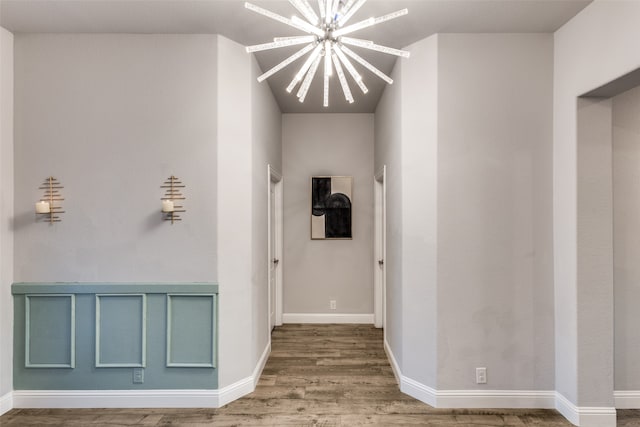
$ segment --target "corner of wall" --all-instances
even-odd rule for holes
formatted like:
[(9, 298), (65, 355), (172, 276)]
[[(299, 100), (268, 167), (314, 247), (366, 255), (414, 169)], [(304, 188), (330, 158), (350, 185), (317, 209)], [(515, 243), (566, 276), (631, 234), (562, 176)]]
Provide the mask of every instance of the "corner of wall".
[(12, 33), (0, 27), (0, 197), (1, 201), (0, 222), (0, 414), (12, 408), (11, 394), (13, 387), (12, 375), (13, 359), (13, 308), (11, 292), (11, 285), (13, 281), (13, 229), (12, 225), (14, 184), (13, 169), (13, 146), (14, 142), (13, 123), (13, 91), (14, 83), (13, 74), (14, 38)]

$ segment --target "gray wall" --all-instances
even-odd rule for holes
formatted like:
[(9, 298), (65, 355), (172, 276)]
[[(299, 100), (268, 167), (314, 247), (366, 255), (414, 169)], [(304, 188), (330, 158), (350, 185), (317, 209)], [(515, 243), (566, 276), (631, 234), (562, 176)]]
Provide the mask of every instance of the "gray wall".
[[(553, 390), (553, 290), (552, 247), (552, 99), (553, 51), (551, 35), (439, 35), (438, 139), (438, 389), (472, 389), (476, 388), (538, 390)], [(488, 367), (488, 386), (475, 385), (476, 366)]]
[[(550, 35), (481, 34), (477, 35), (440, 34), (410, 46), (412, 59), (395, 65), (396, 85), (387, 88), (376, 113), (376, 169), (385, 163), (389, 167), (388, 186), (389, 207), (388, 252), (402, 257), (401, 265), (388, 256), (388, 286), (395, 292), (401, 287), (402, 304), (394, 303), (395, 296), (389, 296), (387, 338), (404, 376), (439, 390), (497, 389), (502, 390), (551, 390), (554, 386), (553, 317), (551, 152), (553, 48)], [(475, 384), (475, 367), (488, 368), (488, 385)], [(402, 218), (402, 230), (395, 230), (393, 216)], [(399, 321), (403, 326), (401, 340), (395, 326)]]
[(640, 242), (638, 238), (640, 232), (640, 157), (640, 86), (613, 98), (613, 206), (614, 254), (615, 338), (615, 357), (614, 361), (615, 373), (615, 390), (640, 390), (640, 372), (637, 368), (640, 357), (640, 331), (638, 327), (640, 320), (640, 313), (637, 308), (637, 303), (640, 299)]
[(8, 401), (3, 401), (3, 397), (12, 390), (12, 370), (13, 338), (12, 329), (13, 307), (10, 287), (13, 280), (13, 234), (12, 220), (13, 214), (14, 176), (13, 159), (13, 66), (14, 39), (13, 35), (4, 29), (0, 27), (0, 184), (0, 318), (0, 392), (0, 414), (9, 409)]
[(252, 191), (252, 229), (253, 233), (252, 244), (252, 260), (253, 272), (252, 277), (253, 295), (254, 331), (256, 338), (254, 342), (255, 362), (263, 354), (265, 347), (270, 340), (269, 316), (268, 307), (269, 297), (268, 293), (269, 269), (270, 263), (268, 257), (268, 219), (267, 214), (269, 181), (267, 175), (267, 168), (269, 164), (277, 171), (282, 174), (282, 115), (267, 83), (259, 83), (256, 78), (263, 73), (257, 63), (254, 56), (250, 55), (251, 60), (252, 84)]
[(277, 168), (281, 167), (281, 121), (280, 112), (267, 86), (258, 84), (255, 79), (260, 73), (252, 55), (247, 54), (244, 46), (218, 35), (218, 100), (217, 123), (218, 156), (217, 175), (218, 212), (215, 219), (217, 223), (218, 279), (220, 285), (219, 382), (221, 388), (251, 377), (261, 356), (269, 343), (268, 315), (267, 226), (267, 163)]
[[(284, 313), (334, 313), (373, 314), (373, 180), (374, 116), (370, 114), (284, 114), (283, 119), (284, 228)], [(344, 175), (353, 176), (353, 240), (310, 240), (310, 180), (312, 176), (327, 176)], [(335, 311), (329, 309), (329, 300), (337, 300), (337, 307)]]
[[(212, 281), (216, 279), (216, 75), (216, 36), (202, 35), (44, 35), (16, 35), (15, 58), (15, 195), (15, 281)], [(38, 185), (50, 174), (58, 178), (63, 186), (65, 212), (61, 224), (36, 223), (33, 204), (43, 195)], [(184, 220), (174, 225), (161, 220), (160, 199), (164, 194), (160, 186), (172, 173), (182, 179), (186, 198)]]
[(437, 212), (437, 170), (438, 36), (435, 35), (407, 47), (411, 54), (410, 61), (397, 61), (393, 73), (394, 85), (387, 86), (376, 112), (376, 171), (386, 164), (387, 228), (386, 259), (387, 288), (386, 339), (403, 375), (435, 389), (437, 356), (436, 336)]
[[(578, 105), (576, 98), (627, 73), (640, 67), (640, 54), (635, 41), (640, 38), (640, 3), (632, 1), (595, 1), (554, 34), (554, 152), (553, 186), (554, 202), (554, 256), (556, 364), (556, 390), (577, 406), (613, 407), (613, 295), (612, 273), (603, 283), (600, 279), (613, 271), (609, 263), (602, 264), (612, 253), (603, 255), (601, 248), (610, 248), (611, 243), (601, 230), (611, 229), (610, 217), (604, 216), (599, 224), (579, 224), (579, 213), (588, 214), (594, 203), (606, 202), (601, 186), (596, 193), (583, 178), (591, 178), (593, 162), (584, 165), (579, 158), (578, 117)], [(598, 171), (607, 167), (607, 156), (601, 156)], [(603, 267), (597, 275), (590, 275), (594, 264)], [(609, 293), (603, 299), (603, 288)]]
[(385, 88), (375, 112), (375, 169), (376, 173), (386, 165), (387, 169), (385, 178), (386, 194), (386, 257), (385, 264), (386, 286), (385, 341), (402, 370), (403, 346), (402, 334), (403, 330), (402, 316), (403, 300), (403, 278), (402, 259), (403, 225), (402, 221), (403, 203), (402, 185), (403, 181), (402, 152), (402, 91), (404, 87), (399, 80), (404, 61), (397, 61), (393, 71), (390, 76), (396, 83)]

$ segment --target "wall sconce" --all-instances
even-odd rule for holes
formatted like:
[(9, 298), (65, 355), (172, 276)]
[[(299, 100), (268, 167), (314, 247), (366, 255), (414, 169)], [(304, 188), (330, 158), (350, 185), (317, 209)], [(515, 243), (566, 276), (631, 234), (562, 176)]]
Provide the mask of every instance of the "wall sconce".
[(183, 206), (179, 204), (181, 200), (186, 200), (179, 189), (185, 187), (179, 179), (172, 174), (164, 183), (161, 187), (166, 189), (165, 196), (161, 198), (162, 206), (163, 219), (167, 221), (171, 221), (172, 225), (176, 221), (180, 221), (182, 220), (179, 213), (186, 212)]
[(63, 187), (56, 178), (49, 176), (38, 189), (44, 190), (44, 196), (35, 204), (36, 214), (49, 216), (45, 219), (50, 223), (61, 222), (61, 218), (57, 215), (66, 212), (62, 210), (62, 206), (56, 206), (55, 203), (65, 200), (61, 196), (60, 191)]

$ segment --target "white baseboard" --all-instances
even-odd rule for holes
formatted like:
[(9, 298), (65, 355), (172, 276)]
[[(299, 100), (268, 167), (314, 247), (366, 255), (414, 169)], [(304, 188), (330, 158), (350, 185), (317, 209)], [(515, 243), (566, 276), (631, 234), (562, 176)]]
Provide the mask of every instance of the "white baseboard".
[(614, 391), (614, 397), (615, 407), (618, 409), (640, 409), (640, 391)]
[(283, 313), (283, 323), (324, 324), (374, 324), (374, 314), (356, 314), (312, 313)]
[(556, 393), (556, 409), (569, 421), (575, 425), (582, 427), (616, 427), (616, 409), (611, 407), (578, 407), (560, 393)]
[(386, 353), (393, 371), (396, 381), (400, 385), (401, 383), (401, 377), (402, 377), (400, 369), (396, 359), (385, 337), (384, 342), (384, 349)]
[(221, 390), (15, 390), (13, 394), (13, 403), (15, 408), (160, 408), (164, 407), (171, 408), (186, 408), (193, 407), (214, 408), (219, 407)]
[(524, 408), (551, 409), (555, 408), (555, 391), (515, 390), (437, 390), (435, 395), (438, 408)]
[(430, 387), (404, 376), (401, 377), (400, 389), (402, 392), (429, 405), (433, 407), (438, 407), (437, 391)]
[(13, 392), (9, 392), (4, 395), (0, 397), (0, 415), (2, 415), (12, 409), (13, 409)]
[(253, 379), (253, 386), (254, 390), (258, 383), (271, 351), (271, 341), (269, 340), (260, 358), (257, 363), (252, 375)]

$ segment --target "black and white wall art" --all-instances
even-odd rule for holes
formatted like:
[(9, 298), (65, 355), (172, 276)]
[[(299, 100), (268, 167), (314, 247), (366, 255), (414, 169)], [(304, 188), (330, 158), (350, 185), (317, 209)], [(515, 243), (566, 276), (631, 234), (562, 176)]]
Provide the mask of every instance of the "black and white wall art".
[(312, 193), (311, 202), (311, 239), (352, 239), (352, 191), (353, 177), (349, 176), (332, 176), (330, 177), (312, 177), (311, 189)]

